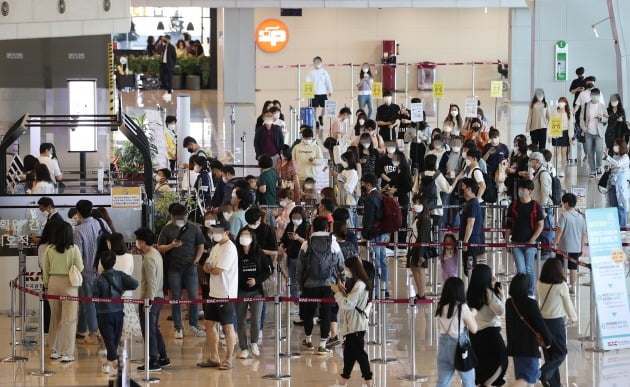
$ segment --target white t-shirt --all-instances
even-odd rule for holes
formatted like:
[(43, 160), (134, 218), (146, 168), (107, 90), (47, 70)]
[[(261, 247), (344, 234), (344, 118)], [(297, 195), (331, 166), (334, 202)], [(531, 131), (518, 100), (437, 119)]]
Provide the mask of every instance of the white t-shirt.
[(38, 161), (42, 164), (46, 165), (50, 173), (52, 179), (54, 180), (56, 176), (61, 176), (61, 171), (59, 165), (58, 160), (52, 158), (47, 156), (38, 156)]
[[(458, 312), (459, 307), (456, 306), (453, 311), (451, 318), (447, 318), (448, 310), (448, 305), (445, 305), (442, 309), (442, 315), (438, 319), (438, 328), (440, 334), (448, 333), (451, 337), (456, 338), (458, 337), (459, 333), (463, 331), (466, 326), (465, 320), (468, 318), (472, 318), (472, 314), (470, 310), (466, 304), (461, 304), (461, 323), (458, 324), (457, 318)], [(458, 332), (458, 325), (460, 328), (460, 332)]]
[(211, 250), (206, 264), (212, 267), (223, 269), (219, 275), (210, 274), (209, 283), (209, 297), (216, 298), (236, 298), (238, 291), (238, 255), (236, 247), (231, 240), (221, 244), (216, 244)]

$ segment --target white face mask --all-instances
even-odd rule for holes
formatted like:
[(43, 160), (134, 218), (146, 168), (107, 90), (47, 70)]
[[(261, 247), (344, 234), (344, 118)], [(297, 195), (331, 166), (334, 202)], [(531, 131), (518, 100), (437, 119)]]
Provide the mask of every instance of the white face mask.
[(414, 212), (419, 213), (421, 213), (423, 210), (424, 209), (422, 204), (416, 204), (413, 206)]
[(204, 224), (206, 228), (210, 228), (210, 227), (215, 225), (216, 224), (216, 220), (215, 219), (211, 219), (209, 220), (205, 220)]
[(386, 104), (391, 104), (392, 100), (392, 97), (390, 96), (386, 96), (388, 97), (384, 97), (383, 99)]
[(303, 222), (304, 221), (300, 218), (294, 218), (296, 219), (292, 219), (292, 221), (295, 226), (295, 227), (299, 227)]
[(532, 151), (531, 150), (527, 150), (526, 154), (528, 158), (529, 157), (530, 157), (532, 153)]
[(140, 242), (141, 241), (137, 240), (135, 241), (135, 245), (137, 249), (141, 249)]
[(159, 183), (160, 181), (161, 183), (162, 178), (158, 175), (155, 176), (155, 181)]
[(227, 183), (228, 181), (228, 180), (224, 175), (222, 178), (223, 183)]
[(359, 119), (358, 121), (359, 125), (363, 126), (365, 124), (365, 120), (363, 119)]
[(344, 160), (343, 161), (342, 159), (341, 164), (344, 169), (348, 168), (348, 162)]
[(369, 148), (370, 144), (369, 142), (361, 142), (362, 147), (366, 149)]
[(466, 159), (465, 162), (466, 166), (470, 166), (472, 162), (470, 159)]
[(564, 102), (558, 102), (558, 108), (561, 109), (565, 109), (566, 105), (566, 103)]
[(346, 278), (353, 278), (352, 273), (348, 268), (344, 268), (344, 273)]
[(619, 146), (615, 145), (613, 147), (613, 151), (616, 153), (620, 152), (619, 151)]
[(175, 130), (176, 126), (175, 124), (170, 124), (166, 126), (168, 127), (167, 128), (170, 130)]
[(274, 119), (279, 119), (280, 117), (280, 113), (276, 112), (275, 114), (274, 112)]
[(458, 146), (454, 146), (451, 148), (452, 152), (457, 153), (459, 153), (461, 149), (462, 148)]
[(279, 201), (279, 205), (282, 207), (286, 207), (289, 203), (289, 201), (285, 199)]
[(495, 146), (499, 144), (499, 138), (494, 138), (490, 139), (491, 144)]
[(433, 147), (436, 149), (441, 149), (443, 145), (442, 143), (433, 143)]
[(314, 188), (313, 185), (314, 184), (305, 184), (304, 187), (306, 190), (310, 190)]
[(611, 106), (615, 107), (618, 106), (619, 102), (620, 101), (618, 101), (614, 100), (616, 101), (611, 101)]
[(199, 166), (194, 166), (194, 170), (196, 173), (200, 173), (201, 171), (201, 167)]
[(362, 68), (362, 72), (365, 73), (367, 73), (369, 70), (369, 68)]
[(386, 148), (388, 153), (392, 154), (396, 151), (396, 147), (388, 147)]
[(452, 117), (456, 117), (458, 115), (458, 111), (454, 110), (450, 112), (450, 114)]
[(462, 152), (462, 157), (465, 158), (467, 157), (467, 152)]
[(320, 69), (321, 67), (321, 63), (314, 63), (314, 67), (317, 69)]
[(538, 100), (538, 101), (542, 101), (542, 100), (544, 97), (545, 96), (541, 94), (537, 94), (536, 97)]
[(248, 224), (248, 226), (249, 228), (254, 230), (258, 228), (260, 224), (260, 222), (256, 222), (258, 223), (251, 225), (253, 224)]
[(264, 125), (268, 126), (272, 125), (273, 121), (272, 119), (265, 119), (264, 121)]
[(303, 139), (303, 143), (306, 145), (311, 145), (313, 140), (311, 139)]
[(184, 220), (177, 220), (176, 219), (175, 224), (178, 228), (181, 228), (186, 225), (186, 221)]
[(448, 126), (447, 125), (444, 129), (444, 132), (449, 133), (451, 133), (453, 129), (452, 127)]
[(232, 215), (232, 212), (223, 212), (223, 215), (225, 219), (230, 219)]
[(213, 233), (212, 236), (213, 241), (218, 243), (219, 242), (223, 239), (223, 233)]
[(247, 247), (251, 245), (252, 241), (253, 240), (251, 236), (242, 235), (239, 239), (239, 242), (242, 246)]
[(400, 161), (392, 161), (392, 164), (394, 167), (398, 167), (400, 163)]

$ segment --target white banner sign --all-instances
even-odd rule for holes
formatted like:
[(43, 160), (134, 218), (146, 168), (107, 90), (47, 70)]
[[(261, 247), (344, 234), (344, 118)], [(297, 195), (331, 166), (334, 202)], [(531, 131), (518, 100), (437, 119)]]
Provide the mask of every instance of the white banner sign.
[(410, 118), (412, 122), (420, 122), (424, 121), (423, 109), (423, 103), (411, 103), (410, 106)]
[(327, 118), (332, 118), (336, 117), (337, 113), (337, 101), (335, 100), (326, 100), (325, 102), (325, 106), (324, 108), (325, 112), (324, 116)]
[(470, 118), (477, 117), (478, 99), (473, 97), (474, 98), (466, 98), (465, 103), (465, 118)]

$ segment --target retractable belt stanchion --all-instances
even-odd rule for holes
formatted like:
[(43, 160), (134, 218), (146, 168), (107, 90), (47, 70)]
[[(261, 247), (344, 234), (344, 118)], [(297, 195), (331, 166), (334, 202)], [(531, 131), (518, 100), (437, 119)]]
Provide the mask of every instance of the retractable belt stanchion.
[(263, 376), (263, 379), (272, 380), (284, 380), (290, 378), (290, 375), (281, 373), (281, 357), (280, 359), (282, 329), (281, 324), (281, 307), (280, 292), (281, 286), (280, 282), (281, 278), (280, 273), (280, 264), (278, 263), (276, 270), (278, 274), (278, 293), (274, 298), (274, 304), (275, 314), (274, 318), (275, 322), (275, 329), (276, 331), (274, 356), (275, 360), (275, 374), (268, 374)]
[[(380, 345), (378, 334), (379, 332), (377, 328), (378, 324), (378, 315), (377, 308), (379, 308), (379, 304), (375, 302), (369, 316), (368, 327), (368, 339), (366, 343), (368, 345)], [(369, 262), (376, 268), (374, 256), (373, 252), (370, 251), (370, 242), (366, 240), (366, 251)], [(376, 288), (372, 289), (373, 298), (377, 300), (378, 296), (380, 287), (380, 281), (378, 276), (375, 272), (375, 287)]]
[[(297, 352), (291, 352), (291, 328), (292, 324), (291, 319), (291, 310), (290, 303), (287, 303), (286, 312), (286, 332), (285, 336), (286, 340), (286, 352), (281, 353), (279, 357), (288, 358), (297, 358), (301, 357), (301, 353)], [(287, 276), (287, 284), (286, 289), (287, 295), (290, 295), (291, 287), (291, 279)], [(288, 372), (290, 373), (290, 367)], [(290, 361), (289, 363), (289, 367), (290, 365)]]
[(458, 262), (458, 277), (463, 280), (464, 280), (464, 273), (465, 263), (463, 260), (463, 242), (462, 240), (458, 240), (457, 244)]
[(45, 354), (44, 331), (44, 306), (45, 300), (44, 293), (45, 292), (41, 291), (39, 297), (39, 306), (40, 320), (39, 324), (40, 336), (40, 369), (37, 371), (31, 372), (31, 375), (36, 376), (50, 376), (55, 374), (55, 371), (45, 370), (45, 359), (44, 361)]
[(17, 356), (16, 351), (16, 347), (18, 343), (16, 339), (16, 301), (16, 290), (14, 280), (11, 280), (10, 283), (11, 310), (11, 337), (12, 355), (1, 360), (3, 362), (24, 362), (29, 359), (25, 357)]
[(394, 273), (394, 287), (393, 292), (396, 292), (398, 288), (398, 231), (397, 231), (393, 233), (394, 239), (394, 245), (393, 249), (394, 253), (394, 262), (395, 266)]
[(594, 352), (604, 352), (604, 350), (601, 346), (600, 339), (599, 325), (595, 301), (594, 286), (593, 281), (591, 276), (591, 284), (590, 291), (591, 295), (590, 322), (590, 338), (593, 342), (593, 346), (586, 349), (587, 351)]
[(541, 259), (542, 253), (541, 248), (541, 244), (540, 242), (536, 242), (536, 278), (540, 278), (540, 274), (542, 269), (542, 263)]
[[(434, 275), (432, 285), (431, 295), (435, 296), (439, 296), (438, 289), (438, 280), (439, 264), (440, 260), (439, 257), (434, 257), (432, 261), (433, 261), (433, 268)], [(439, 226), (435, 225), (433, 228), (433, 240), (437, 243), (439, 243)]]
[[(387, 331), (388, 327), (387, 318), (387, 313), (386, 302), (380, 302), (380, 339), (381, 343), (380, 352), (381, 357), (377, 359), (373, 359), (372, 362), (379, 364), (386, 364), (398, 362), (397, 358), (387, 358)], [(386, 301), (386, 298), (384, 296), (385, 289), (382, 289), (383, 295), (381, 301)]]
[(150, 314), (151, 304), (149, 299), (145, 299), (143, 304), (144, 312), (144, 376), (140, 381), (147, 383), (157, 383), (161, 380), (158, 378), (150, 377), (149, 370), (150, 364), (150, 344), (149, 346), (150, 338)]
[[(21, 331), (21, 342), (23, 345), (27, 342), (25, 340), (26, 324), (26, 296), (24, 292), (19, 292), (19, 315), (21, 319), (21, 322), (19, 330)], [(18, 265), (19, 269), (18, 284), (22, 289), (26, 287), (25, 281), (26, 273), (26, 255), (24, 252), (24, 247), (22, 243), (19, 243), (18, 246), (19, 260)]]
[(409, 310), (408, 312), (409, 316), (410, 342), (408, 349), (409, 354), (410, 370), (410, 374), (399, 377), (400, 381), (401, 380), (416, 382), (424, 382), (428, 379), (426, 376), (422, 376), (416, 375), (416, 323), (416, 319), (417, 307), (415, 298), (411, 297), (409, 300)]

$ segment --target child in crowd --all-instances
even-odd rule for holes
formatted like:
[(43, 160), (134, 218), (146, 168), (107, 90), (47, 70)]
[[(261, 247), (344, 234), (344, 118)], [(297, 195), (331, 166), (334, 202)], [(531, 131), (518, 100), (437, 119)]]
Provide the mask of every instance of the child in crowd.
[(306, 205), (313, 205), (317, 204), (318, 198), (315, 181), (313, 178), (309, 177), (305, 179), (303, 187), (303, 192), (302, 199)]
[(249, 186), (250, 191), (253, 197), (253, 203), (256, 203), (258, 186), (257, 188), (257, 180), (256, 176), (250, 175), (249, 175), (245, 177), (245, 179)]
[(444, 235), (443, 242), (444, 244), (441, 257), (441, 264), (443, 280), (446, 281), (449, 277), (458, 277), (458, 270), (456, 249), (456, 245), (457, 241), (454, 235), (450, 233)]
[[(112, 366), (116, 367), (116, 362), (118, 358), (117, 350), (122, 334), (124, 313), (122, 303), (98, 302), (96, 306), (99, 329), (107, 350), (107, 359), (102, 369), (104, 374), (110, 374)], [(102, 298), (122, 298), (123, 293), (128, 290), (135, 290), (138, 286), (138, 281), (124, 272), (113, 269), (116, 259), (116, 254), (112, 251), (108, 251), (101, 254), (100, 261), (104, 270), (97, 278), (94, 286), (93, 297)]]

